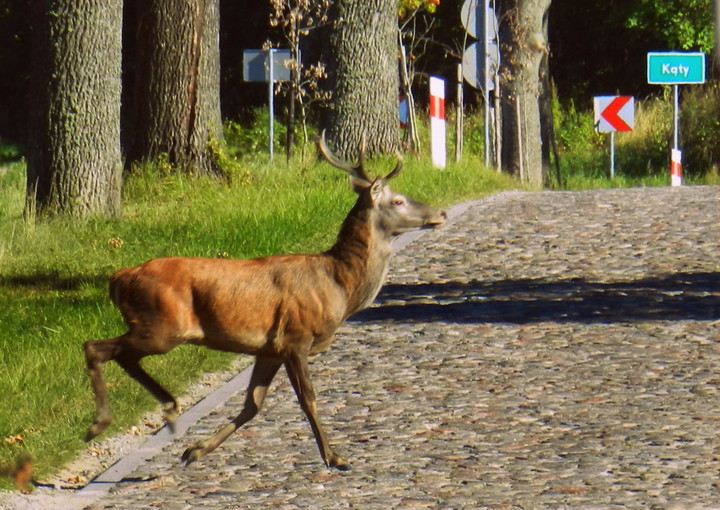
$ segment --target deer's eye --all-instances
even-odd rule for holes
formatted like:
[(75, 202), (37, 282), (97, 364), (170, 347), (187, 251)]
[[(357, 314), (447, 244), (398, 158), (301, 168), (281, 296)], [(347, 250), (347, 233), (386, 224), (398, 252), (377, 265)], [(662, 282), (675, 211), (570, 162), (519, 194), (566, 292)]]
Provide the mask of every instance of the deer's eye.
[(403, 206), (406, 205), (406, 201), (405, 201), (404, 197), (395, 197), (393, 200), (393, 205), (397, 207)]

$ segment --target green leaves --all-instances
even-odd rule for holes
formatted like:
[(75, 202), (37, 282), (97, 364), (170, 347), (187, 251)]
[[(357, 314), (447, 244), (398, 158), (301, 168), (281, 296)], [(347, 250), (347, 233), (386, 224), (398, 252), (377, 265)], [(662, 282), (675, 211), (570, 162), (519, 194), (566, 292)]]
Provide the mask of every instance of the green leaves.
[(713, 34), (712, 5), (711, 0), (678, 0), (671, 2), (659, 2), (652, 0), (641, 0), (633, 7), (629, 7), (630, 12), (626, 22), (627, 28), (654, 32), (661, 39), (665, 41), (669, 50), (694, 50), (710, 53), (713, 48)]

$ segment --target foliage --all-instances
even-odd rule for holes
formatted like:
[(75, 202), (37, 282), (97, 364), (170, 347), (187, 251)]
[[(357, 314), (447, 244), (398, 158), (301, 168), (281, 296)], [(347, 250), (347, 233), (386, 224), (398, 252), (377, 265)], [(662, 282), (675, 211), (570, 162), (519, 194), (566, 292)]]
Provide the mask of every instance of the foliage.
[(604, 0), (554, 0), (551, 5), (549, 16), (550, 58), (550, 70), (562, 100), (586, 101), (594, 95), (607, 95), (619, 93), (641, 97), (647, 97), (658, 93), (658, 86), (647, 84), (646, 60), (648, 51), (665, 51), (694, 50), (709, 53), (713, 50), (712, 33), (714, 24), (712, 20), (712, 0), (683, 0), (673, 1), (638, 0), (618, 2), (608, 2)]
[(655, 0), (641, 0), (633, 3), (625, 23), (628, 28), (658, 34), (662, 37), (668, 48), (680, 50), (694, 50), (710, 53), (714, 45), (714, 35), (712, 15), (712, 0), (675, 0), (671, 2), (659, 2)]
[[(669, 159), (672, 142), (672, 106), (669, 94), (659, 97), (651, 97), (636, 103), (635, 128), (632, 132), (616, 133), (616, 185), (643, 184), (648, 185), (669, 184)], [(607, 179), (609, 172), (609, 134), (595, 132), (593, 113), (587, 108), (577, 109), (572, 101), (563, 107), (556, 99), (553, 106), (556, 125), (556, 136), (562, 172), (570, 188), (610, 185)], [(683, 170), (685, 183), (708, 183), (717, 181), (717, 167), (720, 155), (720, 92), (716, 83), (687, 89), (682, 98), (680, 123), (680, 145), (683, 152)]]
[(402, 19), (415, 12), (422, 10), (431, 14), (435, 13), (438, 5), (440, 5), (440, 0), (398, 0), (398, 16)]
[(19, 147), (15, 144), (7, 143), (0, 139), (0, 163), (7, 162), (17, 161), (21, 159), (21, 152)]
[[(224, 124), (224, 134), (229, 154), (235, 157), (246, 157), (251, 155), (260, 156), (269, 152), (269, 126), (270, 120), (268, 107), (261, 107), (250, 110), (250, 120), (243, 123), (229, 121)], [(274, 141), (274, 147), (282, 147), (286, 141), (287, 127), (276, 118), (273, 123)]]
[(682, 128), (680, 135), (682, 146), (690, 148), (683, 153), (684, 162), (683, 167), (687, 168), (687, 172), (691, 175), (717, 174), (720, 163), (720, 83), (712, 82), (702, 86), (686, 87), (682, 94), (681, 122)]

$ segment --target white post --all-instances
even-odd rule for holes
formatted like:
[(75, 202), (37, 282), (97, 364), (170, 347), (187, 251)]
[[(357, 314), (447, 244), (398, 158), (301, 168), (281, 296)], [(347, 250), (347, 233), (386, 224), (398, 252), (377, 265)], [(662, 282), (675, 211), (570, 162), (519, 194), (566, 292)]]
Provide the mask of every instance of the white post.
[(431, 138), (431, 155), (433, 164), (439, 168), (444, 169), (446, 165), (446, 137), (445, 114), (445, 83), (443, 79), (435, 77), (430, 77), (430, 104)]
[(673, 85), (674, 97), (673, 122), (674, 126), (673, 145), (671, 152), (671, 186), (682, 186), (682, 153), (679, 147), (679, 104), (678, 91), (679, 85)]

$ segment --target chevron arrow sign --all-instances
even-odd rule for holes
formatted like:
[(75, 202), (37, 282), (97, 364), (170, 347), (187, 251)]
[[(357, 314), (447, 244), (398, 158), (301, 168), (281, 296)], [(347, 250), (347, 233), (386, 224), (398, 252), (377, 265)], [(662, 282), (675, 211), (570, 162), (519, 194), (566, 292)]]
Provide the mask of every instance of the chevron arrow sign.
[(594, 101), (595, 127), (600, 132), (618, 132), (632, 131), (634, 127), (634, 98), (631, 96), (595, 96)]

